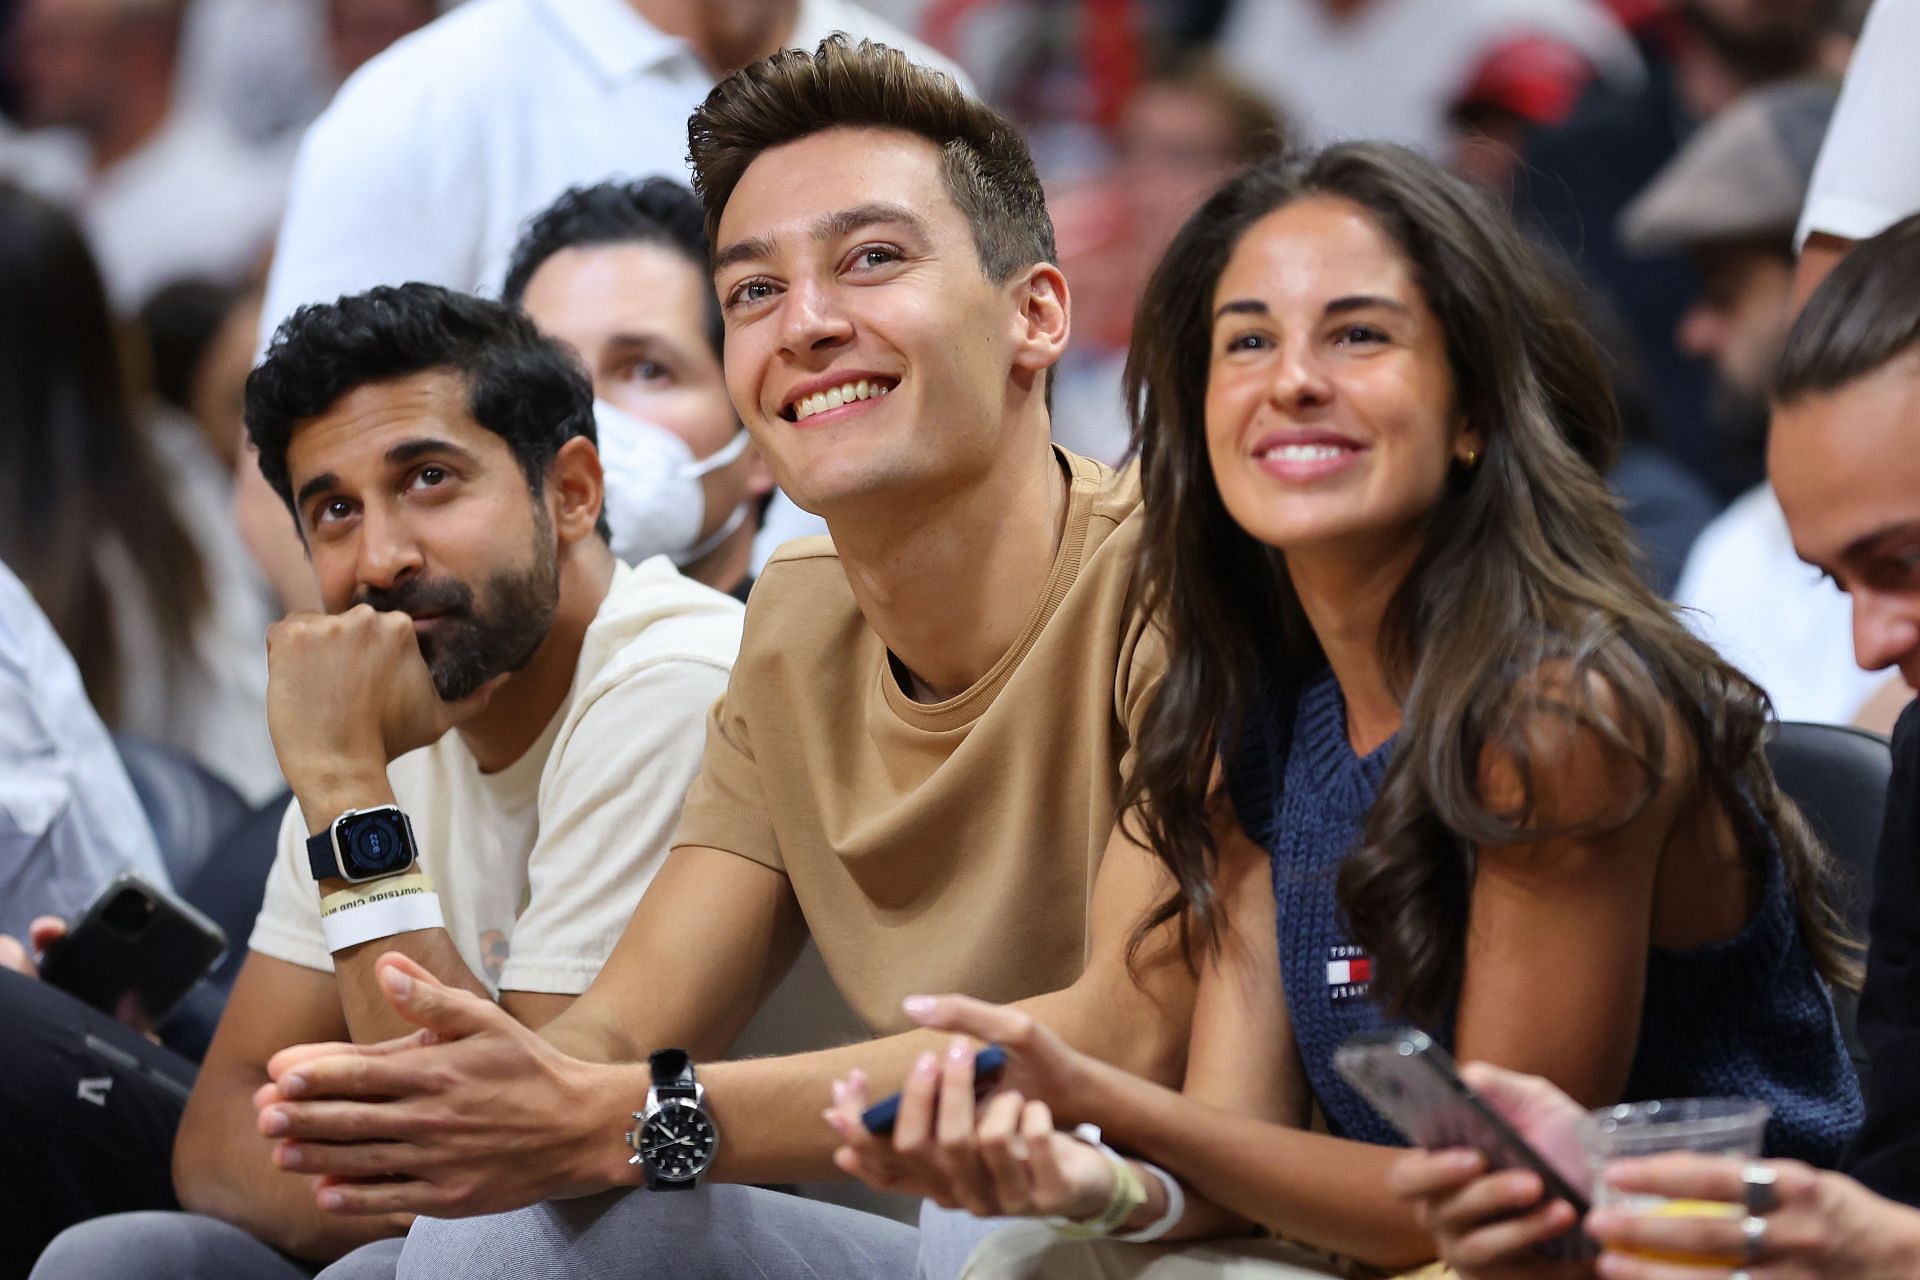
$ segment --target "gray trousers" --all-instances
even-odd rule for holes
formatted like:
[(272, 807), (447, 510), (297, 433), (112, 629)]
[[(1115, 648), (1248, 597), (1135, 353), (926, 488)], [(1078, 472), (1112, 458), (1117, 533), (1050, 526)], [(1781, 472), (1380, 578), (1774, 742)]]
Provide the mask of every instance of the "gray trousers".
[(920, 1229), (872, 1214), (753, 1187), (713, 1184), (690, 1192), (612, 1192), (573, 1200), (553, 1201), (511, 1213), (464, 1220), (418, 1220), (409, 1236), (399, 1267), (399, 1280), (482, 1280), (550, 1276), (581, 1280), (728, 1280), (954, 1280), (978, 1241), (1005, 1223), (923, 1206)]
[[(955, 1280), (978, 1241), (1005, 1223), (923, 1206), (920, 1229), (873, 1214), (751, 1187), (716, 1184), (690, 1193), (618, 1192), (544, 1204), (507, 1214), (460, 1220), (419, 1219), (406, 1240), (384, 1240), (357, 1250), (319, 1272), (322, 1280), (438, 1280), (561, 1276), (583, 1280), (645, 1280), (649, 1277), (708, 1280), (737, 1276), (768, 1280)], [(132, 1280), (216, 1277), (222, 1280), (306, 1280), (313, 1272), (238, 1228), (216, 1219), (178, 1212), (143, 1212), (104, 1216), (65, 1230), (42, 1255), (30, 1280)]]
[(1011, 1225), (992, 1234), (973, 1254), (961, 1280), (1314, 1280), (1358, 1274), (1323, 1255), (1276, 1240), (1203, 1241), (1164, 1246), (1130, 1244), (1117, 1241), (1082, 1241), (1063, 1238), (1038, 1222)]
[[(155, 1211), (117, 1214), (93, 1219), (64, 1230), (42, 1253), (29, 1280), (91, 1280), (109, 1275), (124, 1280), (189, 1280), (196, 1277), (242, 1280), (306, 1280), (316, 1269), (297, 1262), (227, 1222), (188, 1213)], [(363, 1246), (319, 1272), (323, 1280), (391, 1280), (403, 1241), (397, 1238)]]

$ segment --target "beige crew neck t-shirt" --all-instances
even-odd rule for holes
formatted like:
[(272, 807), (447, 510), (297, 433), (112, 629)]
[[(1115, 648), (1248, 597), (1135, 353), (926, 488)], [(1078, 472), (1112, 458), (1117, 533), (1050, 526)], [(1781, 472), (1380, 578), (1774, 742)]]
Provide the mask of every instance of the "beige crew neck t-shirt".
[(1087, 960), (1088, 916), (1095, 874), (1115, 824), (1131, 743), (1163, 660), (1138, 607), (1132, 574), (1140, 529), (1138, 479), (1059, 450), (1071, 486), (1064, 531), (1045, 592), (1016, 643), (974, 687), (943, 703), (917, 704), (903, 691), (882, 641), (866, 624), (829, 538), (799, 539), (778, 551), (754, 586), (740, 655), (725, 698), (713, 711), (702, 769), (690, 792), (674, 844), (730, 851), (787, 875), (827, 967), (854, 1012), (877, 1035), (908, 1026), (899, 1002), (909, 994), (957, 991), (998, 1002), (1061, 989), (1079, 977)]
[[(595, 978), (665, 856), (683, 798), (698, 767), (708, 711), (722, 693), (739, 644), (742, 610), (731, 598), (682, 576), (664, 556), (633, 566), (620, 565), (584, 640), (569, 695), (533, 746), (507, 768), (484, 775), (456, 731), (391, 763), (387, 772), (398, 804), (411, 818), (423, 867), (434, 879), (450, 937), (469, 968), (490, 989), (578, 995)], [(333, 965), (319, 924), (319, 897), (308, 867), (305, 824), (296, 801), (288, 806), (263, 906), (248, 945), (256, 952), (310, 969), (331, 971)]]

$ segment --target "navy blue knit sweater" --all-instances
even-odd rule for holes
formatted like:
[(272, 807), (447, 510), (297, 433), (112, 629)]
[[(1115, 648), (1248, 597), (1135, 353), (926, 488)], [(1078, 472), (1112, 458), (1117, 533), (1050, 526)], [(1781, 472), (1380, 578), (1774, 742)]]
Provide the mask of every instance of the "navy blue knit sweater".
[[(1398, 1146), (1400, 1136), (1334, 1073), (1332, 1053), (1349, 1035), (1390, 1025), (1383, 1008), (1369, 995), (1370, 963), (1345, 935), (1335, 895), (1339, 863), (1357, 843), (1392, 757), (1392, 741), (1362, 759), (1349, 746), (1343, 698), (1330, 671), (1324, 671), (1301, 688), (1297, 702), (1277, 691), (1249, 722), (1248, 734), (1226, 770), (1229, 792), (1246, 831), (1272, 855), (1282, 974), (1291, 1022), (1309, 1082), (1333, 1131), (1353, 1139)], [(1639, 1042), (1624, 1095), (1629, 1099), (1699, 1096), (1739, 1096), (1765, 1100), (1773, 1107), (1767, 1152), (1831, 1166), (1861, 1123), (1861, 1097), (1825, 988), (1802, 941), (1776, 845), (1762, 855), (1767, 877), (1760, 909), (1734, 939), (1685, 952), (1651, 951)], [(1452, 1049), (1452, 1015), (1441, 1026), (1422, 1028)]]

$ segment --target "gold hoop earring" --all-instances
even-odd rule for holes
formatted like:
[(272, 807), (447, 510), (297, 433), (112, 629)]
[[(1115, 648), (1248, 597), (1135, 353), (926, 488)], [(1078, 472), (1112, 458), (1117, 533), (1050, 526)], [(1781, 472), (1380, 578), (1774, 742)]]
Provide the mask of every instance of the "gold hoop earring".
[(1477, 466), (1480, 456), (1477, 451), (1469, 448), (1466, 453), (1463, 460), (1465, 467), (1470, 470)]

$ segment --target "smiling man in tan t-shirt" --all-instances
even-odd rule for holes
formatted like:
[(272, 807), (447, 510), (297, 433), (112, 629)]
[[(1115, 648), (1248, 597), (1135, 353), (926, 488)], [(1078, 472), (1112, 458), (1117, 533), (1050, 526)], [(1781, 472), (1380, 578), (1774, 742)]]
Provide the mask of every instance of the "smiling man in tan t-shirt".
[[(337, 1212), (491, 1213), (590, 1190), (833, 1176), (834, 1133), (820, 1120), (834, 1079), (859, 1064), (886, 1090), (947, 1042), (903, 1027), (902, 996), (949, 989), (1019, 1003), (1081, 1047), (1163, 1080), (1176, 1078), (1189, 993), (1184, 966), (1153, 942), (1128, 966), (1130, 934), (1168, 887), (1152, 858), (1117, 829), (1124, 768), (1160, 662), (1133, 593), (1137, 486), (1050, 444), (1046, 384), (1068, 338), (1068, 298), (1031, 159), (1010, 124), (894, 52), (833, 42), (752, 65), (719, 87), (689, 125), (726, 323), (726, 373), (734, 402), (784, 490), (827, 519), (833, 538), (789, 544), (755, 588), (735, 675), (717, 708), (672, 852), (598, 981), (537, 1036), (397, 961), (384, 961), (396, 1009), (446, 1042), (365, 1057), (319, 1048), (284, 1054), (262, 1111), (301, 1148), (304, 1167), (359, 1179), (321, 1193)], [(543, 1266), (576, 1274), (887, 1276), (954, 1270), (977, 1223), (924, 1242), (902, 1224), (742, 1187), (714, 1186), (679, 1196), (626, 1193), (558, 1201), (479, 1222), (420, 1221), (409, 1241), (402, 1275), (478, 1275)], [(721, 1053), (811, 934), (853, 1008), (882, 1040), (803, 1056), (700, 1065), (702, 1119), (629, 1149), (617, 1136), (682, 1067), (645, 1064), (649, 1051), (684, 1048), (698, 1061)]]

